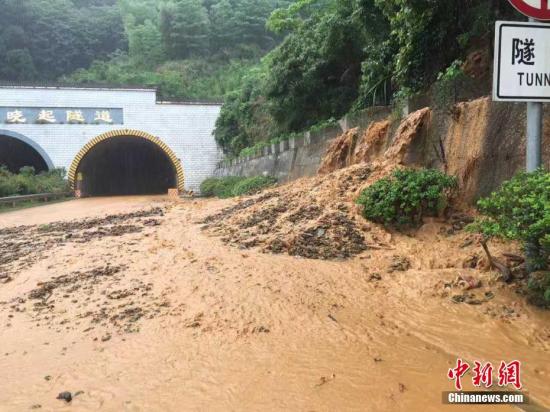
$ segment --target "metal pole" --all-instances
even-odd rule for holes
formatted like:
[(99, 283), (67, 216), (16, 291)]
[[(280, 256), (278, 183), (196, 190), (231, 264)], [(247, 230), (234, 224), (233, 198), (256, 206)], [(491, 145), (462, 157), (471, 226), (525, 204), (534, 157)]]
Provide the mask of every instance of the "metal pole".
[(541, 140), (543, 124), (542, 120), (543, 116), (543, 104), (536, 102), (527, 102), (527, 142), (526, 165), (526, 172), (533, 172), (542, 166), (541, 146)]
[[(542, 158), (541, 153), (543, 121), (543, 104), (538, 102), (527, 102), (527, 120), (526, 169), (527, 172), (533, 172), (542, 166)], [(530, 18), (530, 22), (536, 22), (536, 19)]]

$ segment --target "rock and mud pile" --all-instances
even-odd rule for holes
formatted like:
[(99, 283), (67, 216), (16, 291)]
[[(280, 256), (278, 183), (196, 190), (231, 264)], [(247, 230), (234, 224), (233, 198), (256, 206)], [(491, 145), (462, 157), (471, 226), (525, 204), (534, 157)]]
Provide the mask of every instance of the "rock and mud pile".
[(315, 259), (327, 259), (348, 258), (366, 250), (369, 243), (366, 238), (368, 226), (355, 212), (350, 193), (354, 191), (366, 181), (370, 174), (370, 167), (361, 164), (330, 175), (297, 181), (290, 185), (266, 191), (259, 195), (239, 202), (235, 205), (205, 219), (203, 228), (210, 233), (221, 236), (223, 241), (244, 248), (260, 247), (264, 252), (281, 253)]
[(368, 222), (361, 216), (355, 201), (359, 192), (374, 181), (391, 172), (397, 164), (393, 161), (391, 165), (386, 163), (358, 164), (324, 175), (299, 180), (287, 185), (272, 189), (250, 198), (244, 199), (214, 215), (209, 216), (201, 222), (206, 232), (221, 237), (224, 242), (245, 249), (257, 247), (268, 253), (281, 253), (315, 259), (345, 259), (360, 254), (371, 247), (377, 248), (386, 247), (385, 243), (389, 235), (383, 228)]
[(352, 129), (335, 140), (328, 148), (317, 176), (296, 181), (290, 184), (266, 191), (254, 197), (241, 200), (235, 205), (205, 219), (203, 228), (209, 233), (222, 237), (223, 241), (244, 249), (258, 247), (269, 253), (281, 253), (315, 259), (345, 259), (359, 254), (371, 247), (379, 247), (388, 234), (378, 226), (370, 224), (363, 219), (354, 203), (360, 191), (405, 163), (410, 154), (408, 150), (424, 128), (430, 115), (430, 109), (423, 109), (408, 116), (401, 124), (391, 145), (383, 152), (383, 144), (390, 126), (388, 121), (373, 123), (362, 137), (358, 135), (358, 129)]

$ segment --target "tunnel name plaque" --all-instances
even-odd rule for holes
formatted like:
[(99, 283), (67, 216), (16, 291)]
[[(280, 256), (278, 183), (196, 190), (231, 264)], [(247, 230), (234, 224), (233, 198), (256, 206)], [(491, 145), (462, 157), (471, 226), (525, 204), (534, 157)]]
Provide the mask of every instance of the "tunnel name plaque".
[(20, 124), (36, 124), (41, 125), (64, 124), (95, 125), (123, 125), (123, 108), (86, 108), (64, 107), (0, 107), (0, 123), (13, 125)]

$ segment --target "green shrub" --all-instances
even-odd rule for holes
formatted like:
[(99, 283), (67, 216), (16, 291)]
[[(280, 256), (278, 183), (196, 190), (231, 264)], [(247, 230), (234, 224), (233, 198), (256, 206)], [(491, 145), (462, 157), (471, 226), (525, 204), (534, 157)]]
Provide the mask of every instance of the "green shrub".
[(237, 184), (245, 178), (234, 176), (230, 176), (219, 179), (219, 181), (214, 188), (214, 196), (222, 199), (227, 198), (233, 197), (233, 190), (236, 184)]
[(69, 191), (68, 184), (64, 177), (66, 173), (61, 169), (56, 169), (51, 171), (35, 174), (34, 168), (30, 167), (25, 167), (21, 168), (20, 173), (16, 174), (10, 172), (4, 167), (0, 167), (0, 197), (41, 193), (59, 193)]
[(532, 273), (529, 279), (528, 286), (532, 293), (531, 302), (537, 304), (541, 306), (546, 306), (550, 307), (550, 272), (546, 271)]
[[(469, 227), (470, 230), (479, 232), (488, 237), (498, 237), (522, 242), (525, 249), (527, 261), (527, 268), (529, 272), (542, 271), (548, 268), (548, 261), (550, 254), (550, 174), (542, 169), (532, 173), (521, 173), (502, 185), (500, 189), (478, 202), (478, 208), (483, 217), (479, 219)], [(550, 279), (533, 279), (530, 283), (532, 289), (539, 292), (550, 301)]]
[(210, 197), (214, 196), (220, 198), (228, 198), (233, 196), (233, 190), (234, 186), (245, 178), (234, 176), (226, 176), (228, 177), (216, 178), (210, 178), (205, 180), (201, 185), (201, 194), (205, 196)]
[(208, 178), (201, 183), (200, 188), (201, 194), (206, 197), (213, 197), (215, 192), (215, 189), (218, 184), (220, 180), (219, 178)]
[(229, 197), (238, 196), (255, 193), (268, 186), (270, 186), (276, 183), (276, 179), (272, 177), (267, 177), (259, 176), (248, 178), (233, 176), (229, 176), (227, 177), (206, 179), (201, 185), (201, 194), (208, 197), (229, 198)]
[(242, 180), (235, 185), (232, 192), (234, 196), (248, 195), (256, 193), (267, 187), (271, 186), (277, 183), (277, 179), (273, 177), (269, 176), (266, 177), (262, 176), (257, 176)]
[(457, 185), (456, 179), (435, 170), (425, 170), (401, 169), (393, 172), (391, 176), (378, 181), (363, 191), (355, 203), (363, 206), (363, 216), (369, 220), (386, 225), (399, 226), (412, 226), (420, 224), (424, 216), (434, 216), (446, 209), (450, 197)]

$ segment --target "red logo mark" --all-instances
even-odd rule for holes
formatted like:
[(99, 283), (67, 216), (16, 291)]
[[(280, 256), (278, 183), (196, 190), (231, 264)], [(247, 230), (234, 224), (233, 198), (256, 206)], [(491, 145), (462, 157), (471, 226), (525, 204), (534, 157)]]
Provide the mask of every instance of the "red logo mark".
[(498, 373), (499, 377), (498, 385), (501, 386), (513, 385), (518, 390), (522, 388), (520, 377), (520, 369), (521, 365), (519, 361), (515, 360), (507, 364), (503, 360), (500, 365)]
[(455, 388), (460, 391), (462, 388), (461, 379), (468, 370), (470, 368), (469, 364), (464, 362), (459, 358), (458, 360), (457, 358), (457, 364), (455, 368), (449, 369), (448, 374), (448, 378), (455, 381)]

